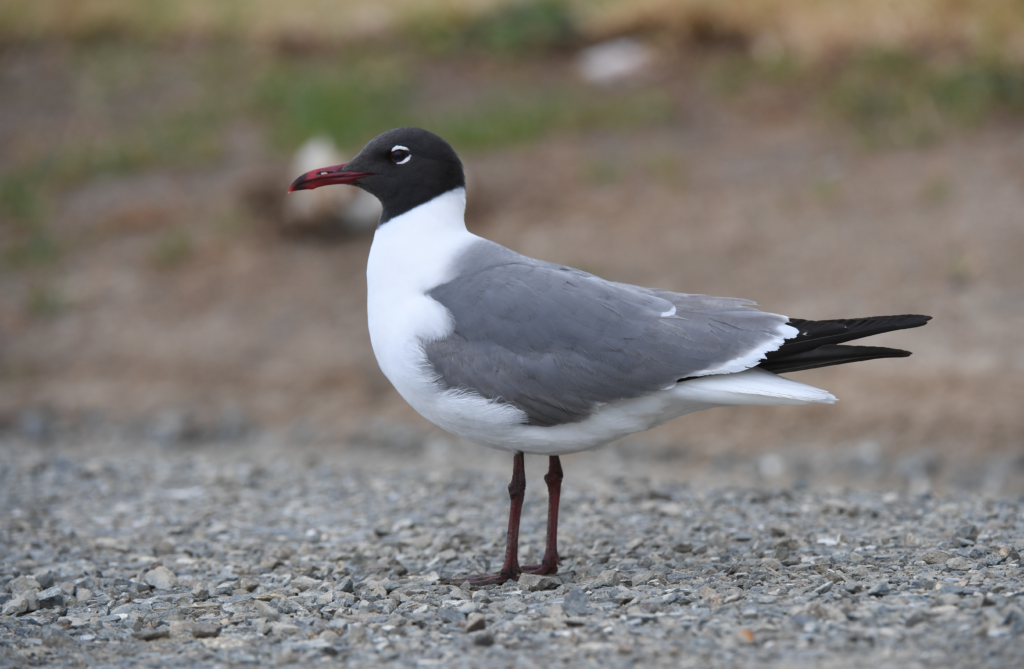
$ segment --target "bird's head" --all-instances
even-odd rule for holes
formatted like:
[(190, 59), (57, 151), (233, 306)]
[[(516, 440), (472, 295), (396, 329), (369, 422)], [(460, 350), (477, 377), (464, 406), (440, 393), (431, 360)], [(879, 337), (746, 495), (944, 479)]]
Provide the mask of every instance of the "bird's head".
[(383, 206), (382, 223), (455, 188), (465, 188), (465, 179), (462, 164), (454, 150), (445, 140), (423, 129), (412, 127), (404, 127), (387, 131), (374, 138), (348, 163), (315, 169), (300, 176), (290, 186), (289, 191), (308, 190), (335, 184), (349, 184), (354, 185), (377, 197)]

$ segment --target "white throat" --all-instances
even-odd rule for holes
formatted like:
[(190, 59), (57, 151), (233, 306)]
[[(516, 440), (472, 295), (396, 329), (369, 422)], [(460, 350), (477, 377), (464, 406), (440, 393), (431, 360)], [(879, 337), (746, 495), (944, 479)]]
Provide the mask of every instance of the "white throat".
[(430, 400), (437, 390), (429, 384), (433, 374), (429, 373), (421, 342), (446, 337), (454, 327), (449, 311), (425, 293), (454, 277), (455, 261), (467, 246), (481, 239), (467, 231), (464, 223), (465, 189), (457, 188), (388, 221), (376, 230), (367, 265), (368, 307), (368, 325), (373, 350), (383, 372), (407, 401), (421, 413), (430, 417)]
[(467, 232), (464, 220), (466, 197), (464, 188), (456, 188), (389, 220), (376, 230), (369, 256), (367, 269), (368, 293), (371, 309), (382, 297), (399, 298), (401, 294), (423, 293), (450, 279), (451, 263), (465, 245), (480, 238)]

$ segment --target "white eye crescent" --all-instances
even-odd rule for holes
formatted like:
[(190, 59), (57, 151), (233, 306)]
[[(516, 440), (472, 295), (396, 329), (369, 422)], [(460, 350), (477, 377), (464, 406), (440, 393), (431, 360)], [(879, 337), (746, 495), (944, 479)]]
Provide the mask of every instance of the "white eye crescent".
[(401, 165), (407, 163), (411, 158), (411, 154), (408, 148), (400, 145), (396, 145), (391, 150), (391, 160), (396, 164)]

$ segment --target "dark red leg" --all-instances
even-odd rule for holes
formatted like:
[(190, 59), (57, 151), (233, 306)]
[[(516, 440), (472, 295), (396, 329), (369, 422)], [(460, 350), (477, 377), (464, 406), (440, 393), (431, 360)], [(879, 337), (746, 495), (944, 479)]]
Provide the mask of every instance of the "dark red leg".
[(540, 575), (557, 573), (558, 565), (560, 561), (557, 550), (557, 532), (560, 489), (563, 476), (559, 456), (549, 456), (549, 470), (544, 479), (547, 485), (549, 497), (548, 518), (546, 544), (544, 556), (540, 564), (523, 566), (522, 571)]
[(501, 571), (495, 574), (485, 574), (455, 580), (460, 583), (467, 581), (474, 585), (502, 584), (509, 580), (518, 580), (521, 571), (518, 561), (518, 539), (520, 520), (526, 484), (524, 461), (524, 453), (516, 452), (513, 459), (513, 474), (512, 479), (508, 487), (510, 499), (510, 508), (505, 559)]

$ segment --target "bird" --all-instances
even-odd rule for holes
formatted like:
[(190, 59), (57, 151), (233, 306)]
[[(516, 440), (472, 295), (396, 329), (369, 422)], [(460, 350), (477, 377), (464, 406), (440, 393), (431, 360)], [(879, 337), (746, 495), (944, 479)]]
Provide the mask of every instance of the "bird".
[[(589, 450), (692, 412), (716, 407), (830, 404), (837, 400), (830, 392), (779, 376), (783, 373), (867, 360), (910, 356), (905, 350), (845, 343), (879, 333), (923, 326), (931, 317), (915, 314), (824, 320), (799, 319), (758, 310), (750, 300), (673, 292), (609, 281), (583, 271), (526, 256), (469, 232), (465, 224), (466, 182), (462, 163), (450, 143), (425, 129), (402, 126), (375, 136), (351, 161), (306, 172), (293, 181), (289, 193), (337, 184), (353, 185), (376, 197), (383, 206), (367, 260), (367, 316), (371, 345), (380, 368), (402, 397), (421, 415), (444, 430), (478, 444), (511, 452), (513, 463), (505, 557), (500, 571), (459, 579), (480, 586), (518, 580), (522, 573), (553, 574), (558, 570), (557, 526), (562, 479), (561, 455)], [(523, 454), (548, 455), (548, 513), (545, 552), (539, 564), (519, 565), (518, 533), (526, 482)]]

